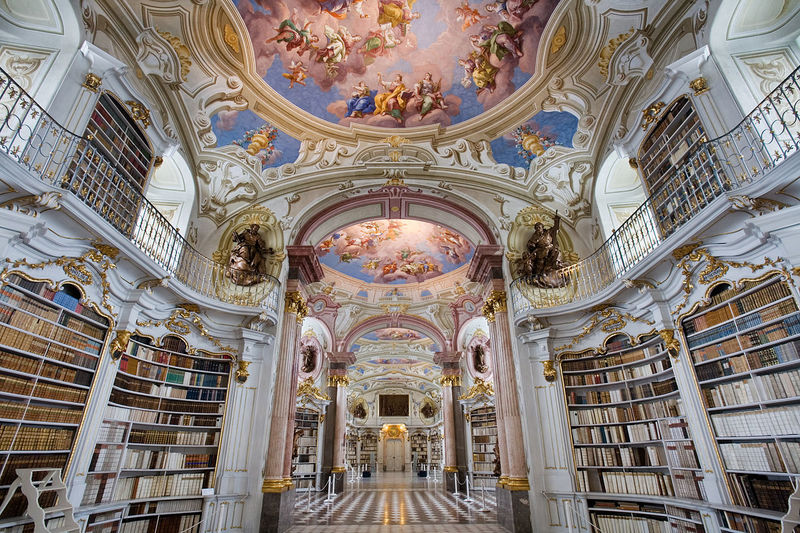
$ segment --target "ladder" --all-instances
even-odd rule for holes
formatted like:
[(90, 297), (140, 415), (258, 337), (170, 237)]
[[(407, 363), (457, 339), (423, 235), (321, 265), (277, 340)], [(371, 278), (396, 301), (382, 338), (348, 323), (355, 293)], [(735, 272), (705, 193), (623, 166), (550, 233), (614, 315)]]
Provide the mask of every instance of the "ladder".
[[(26, 513), (34, 522), (34, 533), (80, 533), (80, 528), (74, 518), (72, 504), (67, 500), (66, 486), (61, 478), (61, 469), (43, 468), (21, 468), (16, 470), (17, 477), (10, 487), (6, 496), (0, 505), (0, 514), (5, 510), (18, 488), (27, 499), (27, 506)], [(39, 501), (40, 495), (46, 492), (57, 492), (56, 504), (52, 507), (42, 508)], [(58, 513), (63, 513), (62, 524), (53, 529), (48, 529), (45, 523), (49, 516)], [(42, 479), (34, 480), (35, 475)]]

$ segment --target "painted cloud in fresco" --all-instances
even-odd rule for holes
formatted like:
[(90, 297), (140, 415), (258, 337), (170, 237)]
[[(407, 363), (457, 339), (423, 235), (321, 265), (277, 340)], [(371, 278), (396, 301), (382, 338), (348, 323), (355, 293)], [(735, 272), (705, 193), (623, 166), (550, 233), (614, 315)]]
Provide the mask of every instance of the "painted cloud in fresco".
[(419, 340), (426, 338), (418, 332), (407, 328), (382, 328), (363, 335), (363, 338), (370, 340), (410, 341)]
[(438, 225), (412, 220), (377, 220), (357, 224), (335, 232), (324, 239), (315, 248), (322, 263), (343, 273), (368, 282), (392, 283), (421, 282), (453, 270), (467, 263), (471, 258), (474, 251), (473, 246), (461, 234)]
[(281, 132), (254, 113), (249, 111), (240, 111), (222, 112), (212, 118), (212, 130), (217, 138), (217, 146), (223, 146), (233, 144), (241, 147), (251, 155), (257, 157), (265, 168), (295, 161), (298, 155), (301, 142)]
[(385, 127), (417, 126), (427, 124), (451, 125), (473, 117), (492, 107), (513, 93), (535, 72), (537, 51), (542, 32), (559, 0), (509, 0), (502, 2), (479, 0), (233, 0), (247, 27), (254, 47), (257, 70), (269, 85), (295, 105), (324, 119), (346, 125), (353, 122)]
[(572, 139), (577, 130), (578, 118), (570, 113), (558, 111), (554, 112), (541, 111), (523, 124), (506, 134), (491, 142), (493, 158), (498, 162), (527, 168), (534, 159), (543, 155), (550, 148), (554, 146), (573, 147)]

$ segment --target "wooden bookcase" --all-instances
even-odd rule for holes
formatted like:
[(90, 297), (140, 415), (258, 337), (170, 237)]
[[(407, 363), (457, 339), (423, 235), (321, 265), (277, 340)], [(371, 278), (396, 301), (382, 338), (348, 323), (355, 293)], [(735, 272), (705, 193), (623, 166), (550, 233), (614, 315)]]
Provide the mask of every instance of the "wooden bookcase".
[(85, 151), (78, 151), (70, 166), (70, 170), (63, 179), (62, 186), (68, 187), (85, 202), (104, 206), (103, 215), (113, 225), (124, 234), (129, 235), (138, 215), (139, 199), (144, 193), (153, 159), (153, 151), (145, 134), (123, 105), (112, 94), (104, 93), (99, 97), (83, 135), (89, 141)]
[(639, 165), (649, 195), (653, 195), (654, 217), (665, 237), (672, 233), (686, 215), (683, 210), (689, 205), (693, 207), (701, 207), (719, 194), (720, 183), (702, 183), (692, 177), (698, 170), (710, 170), (712, 162), (702, 158), (693, 158), (690, 165), (681, 172), (676, 171), (688, 160), (688, 156), (708, 139), (698, 116), (688, 96), (682, 96), (668, 107), (644, 139), (639, 152)]
[(476, 475), (493, 475), (494, 469), (494, 448), (497, 442), (497, 431), (496, 412), (494, 406), (478, 407), (470, 411), (470, 418), (472, 453), (472, 473)]
[(672, 533), (702, 533), (706, 531), (703, 525), (701, 513), (694, 509), (655, 502), (619, 500), (615, 499), (591, 499), (587, 501), (591, 523), (597, 531), (602, 531), (607, 533), (640, 531)]
[(427, 434), (422, 432), (416, 432), (410, 435), (409, 441), (412, 457), (412, 461), (416, 466), (416, 470), (427, 470), (428, 456), (428, 445)]
[(377, 467), (378, 438), (377, 434), (370, 432), (366, 432), (361, 435), (361, 443), (360, 462), (362, 471), (376, 472)]
[(430, 434), (430, 466), (431, 470), (439, 470), (442, 460), (442, 440), (438, 431), (437, 430)]
[(725, 284), (717, 285), (710, 294), (710, 302), (683, 320), (682, 325), (715, 440), (723, 462), (733, 503), (740, 506), (774, 511), (776, 518), (786, 512), (790, 495), (800, 476), (800, 314), (792, 288), (778, 274), (760, 281), (744, 282), (739, 290)]
[(223, 356), (192, 350), (179, 337), (165, 336), (159, 348), (148, 338), (133, 335), (125, 351), (118, 360), (118, 370), (101, 427), (98, 432), (81, 506), (90, 506), (119, 502), (124, 505), (120, 532), (154, 531), (182, 531), (200, 522), (202, 510), (202, 489), (213, 486), (232, 361)]
[(670, 357), (658, 335), (646, 337), (637, 345), (632, 345), (626, 335), (617, 335), (607, 340), (604, 353), (593, 350), (562, 356), (562, 372), (572, 437), (579, 492), (648, 495), (700, 499), (705, 499), (702, 481), (703, 477), (679, 395)]
[(297, 439), (297, 454), (293, 459), (293, 468), (292, 477), (296, 480), (301, 480), (316, 479), (318, 471), (318, 465), (319, 425), (319, 414), (316, 410), (297, 407), (295, 414), (295, 430), (299, 433)]
[[(60, 468), (64, 478), (71, 459), (79, 427), (82, 422), (109, 327), (109, 320), (81, 303), (81, 291), (74, 285), (65, 282), (57, 292), (47, 282), (34, 282), (15, 274), (8, 274), (0, 285), (0, 502), (6, 496), (9, 486), (16, 478), (16, 468)], [(5, 520), (23, 516), (26, 505), (26, 498), (18, 491), (1, 517)], [(39, 501), (45, 506), (52, 505), (56, 493), (47, 493)]]
[(358, 452), (359, 436), (355, 433), (348, 433), (346, 441), (346, 460), (348, 465), (353, 469), (357, 468), (358, 464)]

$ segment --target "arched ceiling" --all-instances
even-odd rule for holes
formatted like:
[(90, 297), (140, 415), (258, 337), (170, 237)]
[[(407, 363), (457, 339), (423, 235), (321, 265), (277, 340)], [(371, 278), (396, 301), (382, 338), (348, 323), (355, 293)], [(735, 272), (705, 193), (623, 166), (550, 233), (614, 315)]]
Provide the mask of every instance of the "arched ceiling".
[(448, 126), (477, 116), (509, 97), (536, 72), (537, 53), (543, 32), (559, 0), (514, 0), (507, 2), (448, 0), (233, 0), (247, 28), (255, 56), (257, 72), (269, 86), (294, 105), (324, 120), (345, 126), (354, 123), (383, 128), (432, 125)]

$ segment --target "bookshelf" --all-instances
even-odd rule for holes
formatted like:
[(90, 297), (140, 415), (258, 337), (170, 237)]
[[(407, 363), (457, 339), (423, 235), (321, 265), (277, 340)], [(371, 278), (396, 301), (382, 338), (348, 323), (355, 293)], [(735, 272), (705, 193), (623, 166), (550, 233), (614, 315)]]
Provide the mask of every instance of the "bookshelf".
[(654, 502), (595, 499), (589, 498), (587, 502), (589, 512), (590, 522), (597, 530), (606, 533), (641, 531), (671, 533), (705, 533), (705, 529), (700, 512), (691, 508)]
[[(109, 327), (109, 320), (81, 302), (81, 290), (75, 285), (65, 283), (55, 291), (48, 282), (32, 281), (13, 273), (6, 276), (0, 284), (0, 502), (4, 499), (11, 484), (16, 478), (16, 468), (60, 468), (64, 477), (70, 462), (78, 430), (82, 421)], [(4, 520), (18, 518), (25, 512), (26, 498), (18, 491), (0, 518)], [(44, 494), (40, 500), (44, 506), (52, 505), (55, 492)]]
[(428, 455), (428, 445), (427, 434), (419, 431), (412, 434), (409, 439), (410, 447), (412, 456), (412, 460), (416, 465), (417, 470), (423, 470), (427, 471)]
[(358, 466), (358, 452), (359, 436), (355, 433), (348, 433), (346, 443), (346, 459), (347, 463), (351, 468), (356, 469)]
[[(788, 510), (788, 499), (800, 474), (800, 348), (800, 314), (791, 287), (776, 274), (762, 280), (743, 282), (739, 289), (724, 283), (716, 286), (710, 294), (708, 304), (700, 307), (682, 321), (683, 330), (715, 440), (722, 459), (733, 505), (784, 513)], [(734, 524), (751, 519), (733, 517), (730, 521)]]
[(375, 433), (371, 432), (366, 432), (361, 435), (361, 441), (360, 462), (362, 471), (366, 471), (375, 472), (377, 468), (378, 436)]
[(632, 345), (627, 335), (615, 335), (608, 339), (603, 350), (592, 350), (562, 355), (562, 372), (572, 437), (577, 476), (578, 492), (620, 493), (698, 499), (704, 499), (703, 478), (673, 372), (672, 362), (659, 335), (645, 336), (638, 345)]
[(430, 466), (431, 470), (439, 470), (442, 462), (442, 441), (438, 429), (437, 429), (430, 434)]
[(292, 463), (292, 477), (296, 480), (303, 480), (316, 479), (318, 467), (319, 421), (319, 413), (314, 409), (297, 407), (295, 414), (295, 425), (296, 455), (293, 454)]
[(693, 177), (699, 170), (710, 171), (712, 162), (701, 157), (692, 159), (691, 164), (680, 173), (676, 170), (688, 161), (688, 155), (695, 151), (707, 138), (698, 116), (688, 96), (682, 96), (669, 106), (644, 139), (639, 152), (639, 164), (649, 196), (653, 195), (654, 218), (658, 223), (664, 236), (671, 234), (685, 216), (683, 210), (688, 204), (697, 209), (702, 207), (719, 195), (720, 184), (713, 182), (701, 182)]
[(107, 508), (118, 501), (122, 506), (120, 533), (181, 531), (199, 524), (202, 511), (202, 488), (212, 488), (232, 363), (224, 356), (191, 350), (180, 337), (166, 336), (159, 347), (149, 338), (133, 335), (118, 362), (118, 369), (102, 423), (96, 435), (95, 449), (90, 464), (81, 506)]
[(497, 427), (495, 407), (492, 405), (474, 408), (470, 412), (471, 443), (472, 445), (472, 471), (474, 475), (494, 476), (494, 448), (497, 442)]
[(63, 188), (69, 187), (85, 201), (92, 204), (102, 202), (109, 209), (104, 214), (105, 218), (126, 235), (131, 231), (138, 211), (140, 195), (144, 192), (153, 157), (153, 152), (147, 137), (122, 103), (109, 93), (102, 93), (99, 98), (87, 124), (84, 134), (89, 143), (85, 151), (78, 151), (62, 183)]

